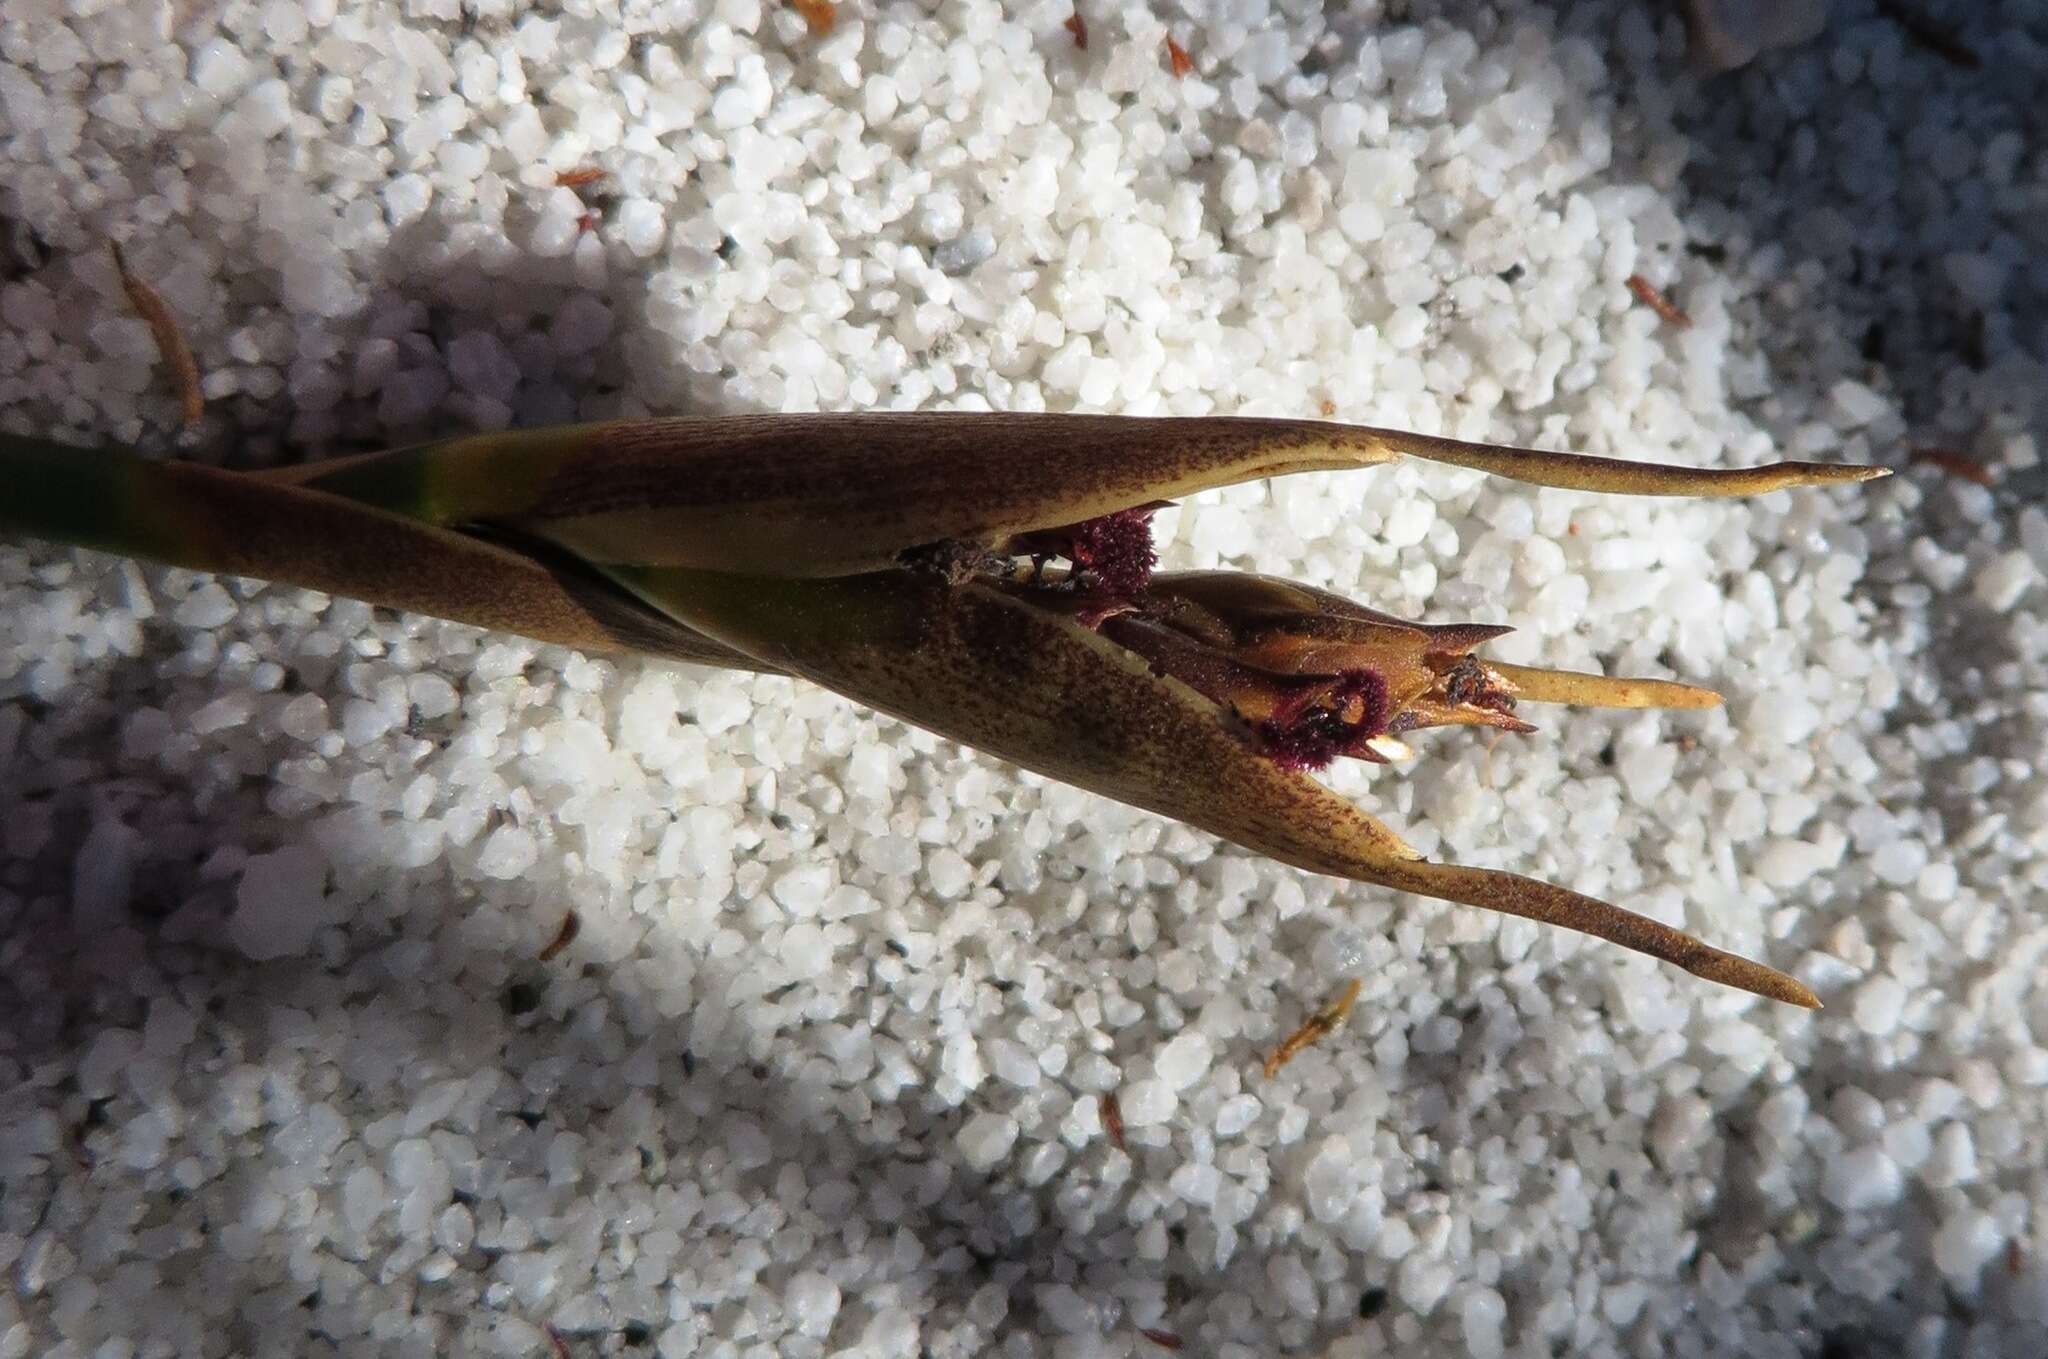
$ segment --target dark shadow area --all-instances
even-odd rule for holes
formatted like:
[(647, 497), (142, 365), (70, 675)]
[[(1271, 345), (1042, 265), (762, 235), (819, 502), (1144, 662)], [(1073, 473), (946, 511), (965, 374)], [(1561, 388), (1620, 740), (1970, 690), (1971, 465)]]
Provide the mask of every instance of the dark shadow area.
[[(2048, 132), (2039, 86), (2044, 28), (2009, 29), (2013, 9), (1946, 0), (1837, 0), (1822, 38), (1732, 72), (1703, 77), (1668, 59), (1626, 70), (1615, 96), (1622, 120), (1635, 98), (1665, 100), (1689, 147), (1678, 185), (1693, 260), (1759, 278), (1757, 323), (1785, 342), (1761, 396), (1739, 407), (1782, 448), (1801, 447), (1806, 423), (1842, 382), (1860, 383), (1897, 408), (1905, 423), (1817, 453), (1888, 464), (1914, 485), (1863, 516), (1839, 546), (1869, 557), (1862, 592), (1877, 607), (1875, 627), (1908, 659), (1900, 700), (1874, 737), (1915, 749), (1927, 803), (1956, 845), (2012, 773), (1983, 786), (1984, 754), (2039, 750), (2039, 720), (1988, 697), (1987, 673), (2016, 661), (2008, 622), (1971, 601), (1965, 573), (1954, 607), (1932, 609), (1933, 636), (1897, 636), (1886, 622), (1895, 602), (1926, 598), (1927, 578), (1913, 547), (1921, 538), (1982, 563), (1985, 542), (2016, 548), (2020, 512), (2048, 501), (2048, 466), (2000, 467), (1998, 454), (2012, 436), (2048, 437), (2048, 276), (2037, 266), (2048, 234), (2040, 208), (2040, 151)], [(1947, 1321), (1951, 1348), (1978, 1323), (2005, 1319), (2023, 1262), (2018, 1246), (1984, 1271), (1981, 1294), (1966, 1297), (1927, 1264), (1943, 1207), (1910, 1177), (1896, 1204), (1858, 1214), (1857, 1233), (1884, 1259), (1855, 1259), (1863, 1244), (1835, 1233), (1843, 1217), (1808, 1184), (1800, 1186), (1815, 1227), (1783, 1252), (1770, 1286), (1813, 1300), (1789, 1338), (1811, 1359), (1859, 1359), (1905, 1353), (1917, 1322)], [(1702, 1249), (1735, 1274), (1785, 1213), (1783, 1202), (1755, 1189), (1763, 1155), (1754, 1143), (1763, 1087), (1753, 1084), (1717, 1112), (1727, 1151), (1720, 1198), (1694, 1222)], [(1845, 1086), (1907, 1104), (1916, 1085), (1952, 1074), (1937, 1064), (1881, 1061), (1849, 1026), (1825, 1025), (1802, 1064), (1816, 1117)], [(1839, 895), (1809, 916), (1801, 935), (1818, 940), (1835, 920), (1883, 918), (1885, 892), (1862, 900)], [(1926, 734), (1959, 715), (1979, 722), (1971, 749), (1943, 749)], [(1836, 1281), (1864, 1269), (1905, 1281), (1877, 1298), (1844, 1293)], [(1560, 27), (1583, 32), (1596, 7), (1564, 6)]]
[[(389, 896), (346, 901), (343, 932), (325, 932), (307, 957), (253, 962), (224, 941), (235, 881), (204, 869), (216, 853), (302, 843), (307, 826), (266, 806), (272, 784), (247, 763), (262, 751), (221, 733), (182, 776), (122, 753), (124, 720), (162, 697), (163, 666), (176, 660), (175, 630), (157, 621), (142, 658), (82, 669), (61, 706), (30, 710), (30, 754), (0, 779), (9, 827), (47, 826), (36, 853), (0, 882), (16, 907), (0, 940), (0, 1035), (12, 1125), (0, 1230), (57, 1243), (85, 1270), (107, 1267), (88, 1241), (132, 1251), (136, 1238), (179, 1245), (158, 1258), (149, 1328), (128, 1338), (178, 1352), (334, 1353), (404, 1295), (442, 1312), (455, 1289), (473, 1326), (443, 1335), (444, 1352), (481, 1352), (500, 1313), (613, 1353), (648, 1353), (672, 1320), (667, 1290), (608, 1259), (595, 1288), (605, 1306), (561, 1320), (551, 1300), (530, 1308), (477, 1294), (513, 1246), (497, 1242), (496, 1190), (509, 1180), (550, 1178), (550, 1141), (563, 1131), (582, 1138), (575, 1201), (601, 1222), (737, 1167), (758, 1169), (736, 1214), (714, 1201), (686, 1228), (674, 1269), (724, 1281), (745, 1268), (743, 1245), (775, 1238), (784, 1250), (859, 1221), (846, 1246), (846, 1311), (858, 1321), (864, 1289), (895, 1290), (908, 1260), (928, 1262), (933, 1291), (894, 1302), (931, 1329), (994, 1310), (1016, 1328), (1034, 1326), (1034, 1285), (1072, 1283), (1115, 1318), (1134, 1272), (1130, 1229), (1100, 1216), (1120, 1199), (1106, 1143), (1081, 1148), (1061, 1171), (1056, 1207), (1006, 1173), (978, 1172), (952, 1149), (977, 1101), (950, 1109), (917, 1088), (934, 1074), (935, 1054), (911, 1054), (922, 1080), (858, 1120), (835, 1108), (811, 1049), (753, 1054), (727, 997), (752, 965), (745, 955), (718, 961), (673, 939), (659, 920), (642, 949), (679, 955), (697, 999), (689, 1014), (669, 1019), (640, 979), (578, 958), (574, 945), (547, 962), (537, 955), (557, 923), (475, 904), (439, 864), (409, 871), (385, 861), (335, 863), (334, 900), (352, 895), (342, 879), (389, 878)], [(209, 1097), (201, 1106), (168, 1105), (206, 1197), (222, 1189), (244, 1208), (277, 1189), (237, 1163), (237, 1144), (262, 1143), (272, 1171), (279, 1140), (313, 1141), (319, 1106), (366, 1091), (398, 1115), (449, 1081), (501, 1072), (489, 1094), (422, 1131), (457, 1167), (448, 1204), (476, 1208), (476, 1238), (447, 1284), (414, 1278), (423, 1249), (394, 1271), (392, 1245), (303, 1238), (340, 1258), (308, 1280), (271, 1229), (254, 1259), (203, 1214), (173, 1172), (118, 1135), (172, 1093), (91, 1056), (117, 1029), (150, 1036), (188, 1023), (194, 1032), (179, 1079)], [(120, 916), (80, 922), (70, 892), (94, 822), (113, 815), (135, 832), (133, 890)], [(111, 1237), (82, 1216), (73, 1178), (126, 1185), (133, 1213)], [(387, 1159), (355, 1127), (304, 1175), (325, 1187)], [(900, 963), (888, 918), (860, 917), (856, 969)], [(269, 1110), (253, 1129), (202, 1131), (229, 1116), (236, 1069), (267, 1072), (240, 1096)], [(786, 1219), (776, 1166), (795, 1172), (811, 1193), (811, 1218)], [(620, 1031), (634, 1050), (641, 1083), (621, 1079)], [(763, 1282), (779, 1293), (789, 1267), (756, 1261)], [(576, 1226), (550, 1216), (532, 1250)], [(465, 1169), (446, 1137), (485, 1149)], [(55, 1112), (38, 1146), (34, 1110)], [(589, 1277), (563, 1279), (564, 1295), (591, 1288)], [(49, 1301), (66, 1312), (60, 1268)], [(377, 631), (396, 640), (406, 625), (390, 618)], [(460, 727), (460, 711), (426, 734)]]

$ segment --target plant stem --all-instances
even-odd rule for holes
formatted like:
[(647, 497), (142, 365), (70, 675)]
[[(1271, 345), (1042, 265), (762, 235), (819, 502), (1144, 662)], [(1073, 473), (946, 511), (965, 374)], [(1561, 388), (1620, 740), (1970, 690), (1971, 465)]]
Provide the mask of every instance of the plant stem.
[(318, 491), (188, 463), (151, 461), (127, 449), (86, 448), (0, 433), (0, 530), (201, 571), (265, 579), (594, 652), (640, 651), (703, 664), (746, 665), (745, 659), (621, 595), (617, 589), (583, 571)]

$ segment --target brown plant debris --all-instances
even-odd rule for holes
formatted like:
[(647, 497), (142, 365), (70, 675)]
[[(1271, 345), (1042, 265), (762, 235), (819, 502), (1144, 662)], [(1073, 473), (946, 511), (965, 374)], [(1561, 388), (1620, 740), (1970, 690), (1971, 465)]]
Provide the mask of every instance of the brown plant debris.
[(1326, 1037), (1339, 1027), (1355, 1004), (1362, 990), (1362, 981), (1353, 978), (1337, 998), (1310, 1016), (1300, 1028), (1286, 1038), (1264, 1063), (1264, 1075), (1270, 1079), (1302, 1051)]

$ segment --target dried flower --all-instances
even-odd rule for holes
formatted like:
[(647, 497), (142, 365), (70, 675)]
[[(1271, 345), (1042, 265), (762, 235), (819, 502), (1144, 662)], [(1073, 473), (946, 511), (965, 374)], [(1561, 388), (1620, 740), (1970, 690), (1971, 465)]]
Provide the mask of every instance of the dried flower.
[(1432, 862), (1306, 774), (1338, 757), (1390, 758), (1404, 733), (1447, 724), (1525, 730), (1516, 701), (1697, 708), (1719, 700), (1691, 686), (1491, 664), (1474, 653), (1502, 627), (1408, 624), (1306, 586), (1235, 573), (1154, 574), (1147, 522), (1161, 502), (1194, 491), (1293, 471), (1374, 466), (1409, 454), (1547, 485), (1636, 495), (1736, 495), (1866, 480), (1882, 470), (1797, 464), (1751, 469), (1689, 469), (1481, 445), (1378, 429), (1297, 421), (939, 414), (751, 417), (628, 423), (473, 436), (276, 472), (237, 474), (0, 434), (0, 465), (11, 481), (0, 527), (200, 569), (263, 576), (587, 649), (625, 650), (793, 675), (1057, 779), (1176, 818), (1298, 867), (1575, 928), (1755, 993), (1809, 1007), (1818, 1001), (1794, 979), (1604, 902), (1512, 874)]

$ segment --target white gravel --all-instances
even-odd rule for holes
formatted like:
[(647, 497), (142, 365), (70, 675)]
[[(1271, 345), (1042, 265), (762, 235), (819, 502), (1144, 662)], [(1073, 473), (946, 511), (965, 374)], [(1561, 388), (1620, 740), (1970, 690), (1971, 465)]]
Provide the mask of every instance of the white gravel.
[[(1795, 971), (1830, 1003), (1817, 1017), (1752, 1002), (1580, 938), (1300, 874), (957, 749), (797, 684), (578, 655), (269, 584), (205, 579), (36, 544), (0, 548), (0, 1356), (551, 1354), (782, 1356), (1153, 1355), (1152, 1327), (1203, 1355), (1993, 1355), (2048, 1353), (2048, 993), (2043, 992), (2048, 641), (2043, 87), (2048, 19), (2033, 1), (1914, 0), (1985, 57), (1965, 72), (1853, 0), (1820, 41), (1704, 84), (1688, 73), (1676, 7), (1622, 0), (1512, 9), (1471, 2), (1092, 9), (1077, 51), (1060, 4), (847, 7), (830, 37), (760, 0), (119, 4), (37, 0), (0, 9), (0, 426), (170, 449), (178, 408), (103, 249), (114, 236), (186, 325), (212, 405), (182, 456), (260, 465), (459, 430), (653, 412), (941, 407), (1304, 414), (1691, 463), (1872, 459), (1904, 470), (1882, 486), (1733, 504), (1606, 500), (1415, 467), (1238, 488), (1160, 515), (1166, 561), (1291, 574), (1405, 614), (1516, 623), (1501, 657), (1697, 679), (1732, 696), (1710, 716), (1543, 715), (1535, 738), (1433, 735), (1413, 768), (1332, 777), (1429, 853), (1529, 872), (1618, 900)], [(1267, 1081), (1263, 1056), (1354, 975), (1366, 990), (1345, 1028)], [(1681, 330), (1634, 300), (1635, 274), (1691, 315)], [(1991, 470), (1983, 488), (1910, 450), (1940, 448)]]

